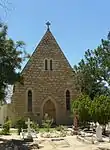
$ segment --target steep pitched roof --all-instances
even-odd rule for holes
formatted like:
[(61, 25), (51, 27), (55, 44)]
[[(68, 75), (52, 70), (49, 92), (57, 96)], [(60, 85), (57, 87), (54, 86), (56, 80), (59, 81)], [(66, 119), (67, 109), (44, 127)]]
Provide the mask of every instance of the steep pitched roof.
[[(60, 56), (61, 57), (62, 57), (66, 60), (68, 65), (70, 66), (68, 67), (71, 67), (68, 61), (64, 55), (55, 38), (51, 32), (49, 28), (47, 28), (47, 30), (45, 34), (44, 35), (36, 48), (31, 57), (27, 63), (22, 71), (22, 73), (31, 65), (31, 61), (39, 54), (40, 51), (40, 56), (42, 52), (42, 55), (45, 55), (45, 53), (49, 53), (48, 54), (49, 56), (50, 54), (49, 55), (50, 51), (52, 56), (53, 55), (57, 55), (59, 52)], [(54, 50), (54, 51), (51, 50), (55, 49)]]

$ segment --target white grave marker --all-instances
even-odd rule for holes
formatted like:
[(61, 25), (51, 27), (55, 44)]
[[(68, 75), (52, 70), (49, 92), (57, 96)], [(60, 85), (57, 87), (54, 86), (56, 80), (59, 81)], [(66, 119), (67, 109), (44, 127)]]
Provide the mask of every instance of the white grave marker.
[(96, 130), (96, 137), (99, 142), (102, 141), (102, 128), (98, 123)]
[(31, 127), (29, 126), (33, 123), (29, 120), (31, 119), (29, 117), (28, 120), (26, 123), (28, 126), (27, 131), (28, 129), (28, 137), (32, 137), (31, 132)]

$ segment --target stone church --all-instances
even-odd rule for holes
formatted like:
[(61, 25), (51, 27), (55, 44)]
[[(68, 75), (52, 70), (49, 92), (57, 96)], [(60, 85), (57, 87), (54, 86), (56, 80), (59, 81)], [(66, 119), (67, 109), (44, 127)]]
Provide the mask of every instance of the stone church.
[(56, 124), (68, 124), (72, 123), (73, 118), (71, 117), (70, 108), (71, 101), (75, 98), (76, 94), (76, 92), (74, 88), (74, 84), (73, 73), (72, 68), (63, 53), (51, 31), (50, 32), (49, 21), (47, 24), (47, 30), (40, 42), (33, 53), (31, 57), (24, 68), (21, 73), (24, 79), (24, 84), (16, 83), (15, 85), (14, 92), (12, 97), (11, 108), (13, 113), (9, 117), (13, 120), (15, 120), (20, 117), (25, 117), (25, 118), (29, 117), (33, 120), (39, 123), (41, 123), (45, 113), (46, 113), (51, 117), (53, 118)]

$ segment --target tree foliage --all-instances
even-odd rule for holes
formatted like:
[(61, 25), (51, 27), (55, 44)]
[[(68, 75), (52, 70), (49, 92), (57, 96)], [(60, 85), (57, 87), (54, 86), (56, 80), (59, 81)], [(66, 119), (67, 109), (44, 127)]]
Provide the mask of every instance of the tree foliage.
[[(19, 72), (21, 68), (21, 63), (26, 59), (28, 55), (27, 54), (25, 51), (24, 47), (25, 45), (23, 41), (20, 41), (14, 42), (12, 39), (8, 38), (7, 31), (8, 30), (7, 26), (1, 23), (0, 26), (0, 99), (3, 99), (5, 95), (5, 89), (9, 83), (10, 85), (14, 84), (17, 81), (21, 81), (22, 77), (20, 77), (20, 73)], [(18, 72), (16, 71), (17, 69), (18, 71)]]
[(4, 9), (5, 11), (5, 12), (11, 9), (8, 8), (10, 7), (8, 6), (12, 3), (7, 0), (0, 0), (0, 7)]
[(99, 123), (104, 125), (108, 123), (109, 120), (110, 122), (110, 97), (109, 96), (101, 95), (99, 97), (95, 97), (93, 101), (91, 102), (91, 106), (90, 111), (92, 118), (94, 122), (99, 122)]
[(17, 120), (15, 125), (18, 130), (18, 135), (20, 135), (20, 133), (22, 130), (23, 129), (27, 129), (27, 124), (25, 123), (25, 119), (21, 117), (22, 118), (20, 118)]
[(4, 123), (3, 128), (1, 132), (1, 134), (5, 135), (9, 135), (10, 133), (11, 121), (9, 120)]
[[(105, 125), (109, 120), (110, 122), (110, 31), (108, 35), (108, 40), (101, 40), (101, 43), (96, 49), (92, 50), (89, 49), (85, 52), (84, 59), (81, 60), (78, 65), (75, 65), (73, 69), (74, 73), (75, 81), (75, 85), (76, 89), (80, 91), (80, 94), (82, 94), (82, 96), (77, 98), (72, 104), (72, 108), (73, 112), (77, 109), (79, 116), (79, 120), (82, 122), (86, 122), (90, 121), (99, 122), (99, 123)], [(84, 95), (89, 95), (85, 97)]]
[(110, 41), (108, 40), (102, 40), (101, 43), (96, 49), (92, 50), (88, 49), (85, 53), (85, 58), (81, 60), (77, 66), (74, 66), (74, 75), (76, 84), (75, 84), (77, 89), (80, 90), (81, 93), (89, 95), (92, 100), (96, 95), (99, 95), (104, 94), (109, 95), (110, 93), (110, 58)]
[(84, 95), (80, 95), (76, 100), (72, 102), (72, 108), (71, 106), (73, 114), (75, 114), (77, 111), (77, 113), (79, 117), (79, 121), (84, 124), (87, 122), (89, 122), (91, 120), (91, 116), (89, 112), (90, 107), (91, 105), (91, 101), (89, 97), (90, 96)]
[(84, 124), (91, 121), (96, 122), (97, 122), (104, 125), (110, 121), (110, 96), (101, 95), (99, 96), (94, 97), (94, 99), (92, 100), (88, 97), (90, 96), (82, 95), (77, 98), (77, 99), (72, 102), (72, 108), (73, 114), (77, 111), (79, 117), (79, 121)]

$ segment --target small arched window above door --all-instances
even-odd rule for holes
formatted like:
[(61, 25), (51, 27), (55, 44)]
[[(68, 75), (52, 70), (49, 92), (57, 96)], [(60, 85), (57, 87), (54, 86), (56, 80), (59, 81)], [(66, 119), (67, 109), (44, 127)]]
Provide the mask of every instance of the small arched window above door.
[(66, 92), (66, 110), (70, 110), (70, 93), (68, 89)]
[(30, 89), (28, 92), (28, 112), (32, 112), (32, 91)]

